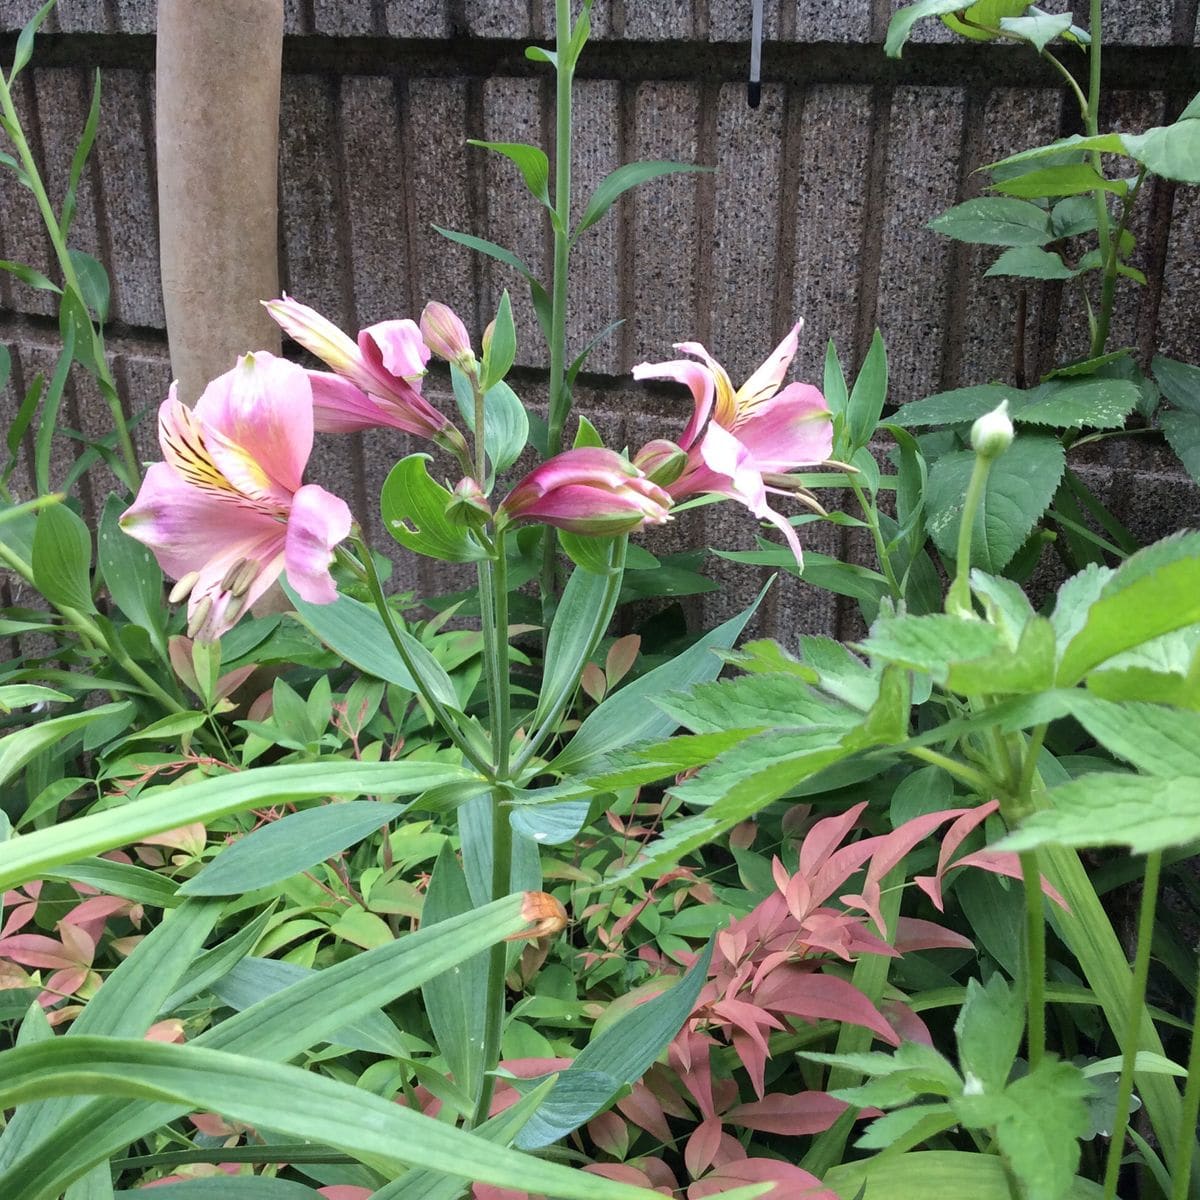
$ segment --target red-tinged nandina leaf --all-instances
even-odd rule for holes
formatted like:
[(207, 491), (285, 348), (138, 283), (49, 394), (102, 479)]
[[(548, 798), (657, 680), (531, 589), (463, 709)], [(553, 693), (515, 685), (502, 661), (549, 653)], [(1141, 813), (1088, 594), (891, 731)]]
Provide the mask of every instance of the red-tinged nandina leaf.
[[(964, 856), (951, 865), (952, 869), (963, 867), (976, 867), (997, 874), (1016, 879), (1022, 878), (1022, 874), (1018, 854), (1011, 852), (984, 849)], [(1040, 876), (1042, 891), (1046, 896), (1066, 912), (1070, 912), (1069, 906), (1062, 896), (1044, 876)], [(928, 892), (922, 881), (929, 877), (920, 877), (913, 880)]]
[(742, 822), (733, 828), (729, 834), (729, 841), (731, 848), (740, 849), (748, 849), (753, 845), (757, 834), (757, 823), (751, 819)]
[[(50, 1004), (64, 996), (72, 995), (82, 988), (93, 973), (87, 967), (73, 967), (53, 973), (46, 982), (44, 992), (37, 998), (42, 1005)], [(98, 983), (98, 977), (93, 981)]]
[(25, 966), (53, 969), (69, 968), (76, 965), (76, 960), (62, 943), (46, 936), (34, 934), (20, 934), (0, 941), (0, 956)]
[(789, 1163), (763, 1158), (747, 1158), (722, 1167), (705, 1178), (692, 1184), (687, 1191), (688, 1200), (704, 1200), (741, 1185), (763, 1182), (774, 1182), (776, 1187), (765, 1195), (764, 1200), (839, 1200), (838, 1195), (823, 1185), (815, 1176)]
[(630, 1138), (628, 1128), (624, 1120), (615, 1112), (607, 1111), (596, 1116), (587, 1123), (587, 1131), (594, 1144), (606, 1153), (619, 1160), (624, 1159), (628, 1151)]
[(722, 1132), (721, 1120), (715, 1117), (708, 1117), (699, 1124), (689, 1137), (684, 1149), (684, 1159), (689, 1175), (694, 1179), (703, 1174), (712, 1164), (720, 1143)]
[(183, 1044), (185, 1040), (183, 1021), (177, 1018), (172, 1018), (157, 1022), (151, 1025), (144, 1035), (144, 1040), (178, 1044)]
[(477, 1183), (473, 1185), (472, 1196), (473, 1200), (532, 1200), (530, 1193), (522, 1191), (496, 1187), (492, 1185)]
[(728, 1123), (756, 1131), (794, 1136), (810, 1135), (822, 1132), (830, 1127), (849, 1105), (821, 1091), (812, 1091), (793, 1095), (774, 1093), (765, 1095), (761, 1100), (736, 1106), (723, 1115)]
[(799, 856), (799, 874), (812, 877), (846, 837), (868, 805), (865, 801), (837, 816), (826, 818), (814, 824), (802, 843)]
[(580, 678), (580, 685), (586, 694), (597, 704), (603, 700), (607, 686), (603, 671), (594, 663), (588, 662), (583, 669)]
[(221, 676), (217, 681), (213, 697), (214, 701), (223, 699), (239, 688), (258, 668), (257, 664), (251, 664), (230, 671)]
[(747, 935), (743, 929), (731, 926), (717, 934), (716, 945), (717, 952), (731, 965), (737, 964), (745, 953), (748, 942)]
[(660, 1158), (656, 1156), (645, 1156), (630, 1163), (643, 1171), (651, 1181), (651, 1185), (659, 1191), (672, 1196), (680, 1187), (670, 1167)]
[[(882, 1001), (881, 1009), (893, 1028), (904, 1042), (915, 1042), (929, 1047), (933, 1047), (933, 1039), (928, 1028), (920, 1016), (911, 1010), (906, 1003), (898, 1000)], [(868, 1110), (862, 1110), (865, 1116)]]
[(694, 1120), (694, 1114), (682, 1095), (677, 1075), (668, 1067), (663, 1064), (656, 1063), (647, 1071), (642, 1080), (667, 1115), (682, 1119)]
[(758, 1040), (739, 1029), (735, 1029), (732, 1035), (732, 1043), (737, 1052), (739, 1060), (746, 1071), (756, 1095), (760, 1097), (765, 1093), (765, 1071), (766, 1061), (769, 1056), (769, 1051), (765, 1043)]
[(655, 1191), (653, 1182), (645, 1172), (633, 1166), (623, 1163), (598, 1163), (585, 1166), (583, 1170), (615, 1181), (627, 1183), (646, 1188)]
[(368, 1200), (373, 1193), (373, 1189), (352, 1185), (333, 1185), (317, 1189), (317, 1194), (328, 1200)]
[(943, 911), (943, 903), (941, 891), (943, 879), (953, 856), (965, 838), (994, 811), (998, 808), (998, 802), (992, 801), (973, 809), (967, 810), (950, 826), (942, 840), (935, 874), (932, 880), (932, 888), (923, 887), (939, 911)]
[(676, 1071), (684, 1087), (694, 1099), (703, 1117), (707, 1119), (715, 1119), (716, 1111), (713, 1095), (709, 1048), (713, 1041), (708, 1035), (694, 1031), (687, 1031), (686, 1027), (673, 1041), (668, 1048), (669, 1062)]
[(869, 1029), (891, 1045), (898, 1045), (900, 1041), (881, 1013), (861, 991), (850, 983), (835, 976), (808, 972), (787, 965), (772, 973), (755, 994), (755, 1002), (774, 1011), (814, 1021), (828, 1019), (855, 1024)]
[(193, 644), (191, 640), (181, 635), (175, 635), (168, 639), (168, 649), (171, 665), (180, 681), (196, 695), (200, 695), (201, 689), (196, 675), (192, 653)]
[(895, 942), (895, 950), (901, 954), (922, 950), (945, 948), (974, 949), (974, 943), (963, 935), (927, 920), (907, 917), (900, 917), (898, 921)]
[(788, 880), (786, 886), (783, 890), (784, 899), (789, 913), (798, 923), (803, 921), (813, 906), (813, 892), (809, 881), (801, 874), (797, 874)]
[(630, 634), (616, 640), (609, 649), (605, 664), (605, 674), (609, 690), (613, 688), (633, 667), (640, 649), (640, 635)]
[(662, 1105), (644, 1082), (636, 1083), (629, 1095), (618, 1100), (616, 1107), (635, 1127), (650, 1134), (659, 1142), (670, 1143), (673, 1139)]

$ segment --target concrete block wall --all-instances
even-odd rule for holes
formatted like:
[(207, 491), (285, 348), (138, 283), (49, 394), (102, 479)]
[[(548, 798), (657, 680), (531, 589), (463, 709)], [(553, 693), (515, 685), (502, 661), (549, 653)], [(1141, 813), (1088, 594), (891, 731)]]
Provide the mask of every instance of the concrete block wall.
[[(966, 45), (925, 24), (899, 62), (883, 56), (882, 37), (897, 0), (766, 0), (762, 105), (748, 108), (745, 86), (750, 0), (597, 0), (578, 83), (575, 206), (623, 159), (672, 158), (711, 166), (713, 173), (662, 178), (627, 196), (578, 243), (569, 335), (576, 350), (616, 317), (626, 320), (592, 355), (577, 401), (619, 446), (679, 432), (689, 407), (679, 388), (631, 383), (632, 364), (671, 357), (671, 342), (698, 338), (740, 379), (756, 366), (798, 315), (807, 320), (795, 373), (818, 382), (827, 339), (856, 367), (878, 325), (889, 346), (893, 403), (987, 379), (1013, 382), (1017, 292), (1010, 281), (982, 279), (988, 252), (954, 244), (925, 229), (928, 219), (980, 190), (975, 166), (1076, 128), (1055, 76), (1022, 49)], [(514, 271), (441, 239), (432, 225), (468, 231), (509, 246), (539, 275), (549, 274), (549, 235), (512, 164), (465, 145), (467, 137), (545, 143), (552, 113), (551, 81), (522, 55), (525, 42), (549, 37), (551, 0), (289, 0), (284, 54), (280, 254), (285, 288), (351, 330), (389, 316), (416, 315), (427, 298), (447, 300), (480, 330), (506, 286), (512, 291), (520, 338), (516, 384), (532, 406), (544, 399), (545, 354), (524, 283)], [(103, 115), (95, 153), (82, 182), (74, 242), (109, 266), (113, 291), (110, 348), (129, 412), (153, 411), (170, 379), (158, 276), (155, 184), (153, 0), (62, 0), (16, 93), (54, 195), (61, 195), (96, 65), (103, 73)], [(1200, 195), (1156, 180), (1144, 197), (1136, 232), (1148, 289), (1125, 288), (1113, 342), (1200, 362)], [(1198, 0), (1137, 0), (1106, 4), (1108, 127), (1138, 129), (1172, 118), (1200, 87)], [(1096, 460), (1091, 469), (1147, 536), (1200, 520), (1200, 500), (1163, 454), (1120, 451)], [(26, 383), (52, 360), (56, 329), (50, 297), (0, 273), (0, 334), (17, 364), (0, 412), (8, 421)], [(337, 488), (368, 521), (386, 470), (408, 447), (395, 437), (323, 438), (313, 477)], [(1028, 287), (1024, 369), (1030, 376), (1081, 352), (1082, 306), (1058, 283)], [(759, 628), (776, 632), (854, 632), (851, 609), (790, 579), (773, 591)], [(53, 273), (30, 194), (0, 171), (0, 255)], [(651, 548), (751, 548), (756, 530), (748, 514), (724, 505), (651, 537)], [(721, 589), (690, 605), (696, 619), (714, 622), (746, 603), (762, 573), (714, 561)], [(397, 550), (398, 580), (423, 592), (447, 590), (459, 581), (440, 564), (417, 564)], [(103, 410), (80, 379), (67, 395), (63, 421), (78, 429), (103, 430)], [(15, 31), (37, 7), (37, 0), (0, 0), (0, 58), (10, 58)], [(809, 532), (813, 549), (843, 555), (855, 549), (834, 529)], [(157, 457), (147, 423), (138, 435), (146, 458)], [(103, 479), (85, 488), (84, 504), (100, 504)], [(436, 376), (430, 392), (449, 402)]]

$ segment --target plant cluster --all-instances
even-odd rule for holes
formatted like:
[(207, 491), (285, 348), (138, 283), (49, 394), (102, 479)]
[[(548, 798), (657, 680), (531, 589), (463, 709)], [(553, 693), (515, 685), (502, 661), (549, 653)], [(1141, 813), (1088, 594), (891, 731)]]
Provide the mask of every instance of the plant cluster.
[[(1090, 311), (1087, 348), (1039, 381), (999, 381), (889, 407), (886, 349), (879, 334), (851, 382), (831, 343), (821, 387), (785, 380), (801, 334), (797, 323), (742, 386), (696, 341), (632, 374), (677, 385), (689, 419), (633, 452), (605, 446), (570, 396), (591, 346), (570, 360), (565, 336), (571, 249), (636, 184), (695, 167), (657, 162), (620, 166), (571, 214), (572, 79), (590, 27), (558, 0), (556, 46), (527, 52), (556, 74), (556, 156), (521, 143), (478, 143), (518, 168), (554, 239), (553, 278), (541, 282), (509, 250), (466, 233), (441, 231), (524, 275), (550, 352), (550, 401), (544, 420), (507, 383), (518, 338), (507, 293), (479, 339), (443, 304), (348, 335), (293, 297), (266, 301), (272, 317), (313, 359), (247, 353), (189, 408), (171, 392), (157, 412), (161, 458), (143, 473), (104, 358), (104, 268), (68, 246), (75, 194), (99, 120), (99, 84), (62, 203), (52, 205), (10, 99), (49, 3), (21, 33), (0, 101), (15, 156), (2, 161), (39, 200), (62, 284), (18, 263), (3, 267), (61, 297), (62, 352), (51, 382), (35, 379), (9, 431), (0, 494), (0, 561), (37, 599), (0, 614), (0, 635), (22, 638), (23, 653), (0, 668), (0, 1194), (12, 1200), (102, 1200), (154, 1188), (177, 1200), (631, 1199), (656, 1196), (798, 1199), (1189, 1200), (1200, 1195), (1195, 846), (1200, 839), (1200, 532), (1183, 532), (1143, 549), (1071, 469), (1071, 450), (1104, 437), (1161, 430), (1195, 477), (1200, 368), (1106, 349), (1119, 282), (1136, 283), (1128, 217), (1147, 176), (1198, 182), (1197, 101), (1172, 125), (1134, 136), (1099, 133), (1101, 6), (1093, 2), (1087, 30), (1018, 0), (925, 0), (895, 13), (887, 49), (898, 54), (916, 20), (936, 15), (965, 37), (1025, 42), (1063, 74), (1085, 132), (991, 166), (995, 192), (933, 220), (950, 237), (1005, 248), (990, 274), (1070, 282)], [(770, 526), (758, 549), (723, 557), (767, 565), (858, 601), (867, 634), (852, 646), (821, 637), (739, 642), (761, 599), (717, 628), (686, 636), (668, 614), (614, 616), (627, 601), (706, 588), (702, 552), (659, 560), (631, 536), (723, 499)], [(422, 437), (430, 450), (397, 461), (381, 492), (382, 525), (404, 552), (475, 566), (475, 588), (426, 603), (388, 590), (389, 565), (342, 498), (303, 479), (317, 434)], [(73, 362), (94, 374), (112, 405), (113, 430), (52, 477), (59, 400)], [(801, 551), (803, 527), (819, 520), (856, 528), (874, 552), (869, 567)], [(93, 535), (72, 491), (102, 461), (118, 479)], [(1066, 569), (1044, 600), (1024, 587), (1051, 545)], [(431, 366), (449, 378), (458, 412), (445, 414), (425, 392)], [(12, 480), (26, 460), (36, 495), (22, 501)], [(1086, 88), (1060, 56), (1084, 55)]]

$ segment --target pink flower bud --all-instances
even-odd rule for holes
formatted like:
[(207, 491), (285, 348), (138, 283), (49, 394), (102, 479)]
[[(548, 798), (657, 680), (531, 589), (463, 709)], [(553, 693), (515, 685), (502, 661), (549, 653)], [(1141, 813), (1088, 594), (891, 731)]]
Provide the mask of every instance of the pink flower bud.
[(606, 448), (584, 447), (563, 452), (536, 467), (516, 485), (497, 510), (497, 525), (524, 519), (552, 525), (573, 533), (597, 536), (615, 536), (633, 531), (646, 524), (663, 524), (669, 519), (671, 497), (619, 454)]
[(663, 487), (668, 487), (679, 479), (687, 464), (688, 456), (678, 445), (666, 439), (655, 439), (644, 446), (636, 455), (633, 462), (651, 481)]
[(421, 334), (430, 351), (439, 358), (452, 363), (469, 372), (474, 370), (476, 363), (471, 347), (468, 333), (462, 321), (447, 305), (432, 300), (425, 306), (419, 322)]

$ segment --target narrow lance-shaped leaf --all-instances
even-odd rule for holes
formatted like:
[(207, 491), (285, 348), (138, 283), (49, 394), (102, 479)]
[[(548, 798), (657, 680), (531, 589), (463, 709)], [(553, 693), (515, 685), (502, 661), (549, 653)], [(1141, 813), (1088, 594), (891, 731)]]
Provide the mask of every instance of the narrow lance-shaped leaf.
[(678, 173), (708, 172), (714, 169), (706, 166), (666, 161), (647, 161), (623, 164), (602, 180), (589, 200), (582, 217), (572, 236), (575, 240), (587, 229), (600, 220), (623, 193), (640, 184), (662, 176)]

